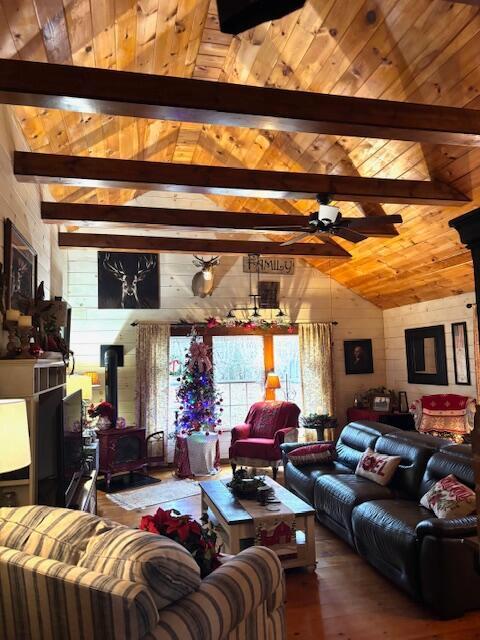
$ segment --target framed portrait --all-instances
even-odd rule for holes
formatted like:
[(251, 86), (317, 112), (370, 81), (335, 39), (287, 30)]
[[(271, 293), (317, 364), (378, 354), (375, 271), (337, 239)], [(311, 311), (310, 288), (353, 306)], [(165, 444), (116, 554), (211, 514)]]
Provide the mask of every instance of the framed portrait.
[(467, 326), (466, 322), (458, 322), (456, 323), (452, 323), (452, 333), (455, 380), (455, 384), (460, 385), (469, 385), (471, 384), (468, 342)]
[(159, 296), (159, 260), (157, 254), (148, 253), (108, 252), (98, 251), (98, 309), (152, 309), (159, 308), (160, 303)]
[(10, 219), (6, 219), (4, 223), (4, 262), (6, 297), (6, 308), (15, 309), (26, 315), (31, 302), (35, 295), (37, 286), (37, 254), (31, 245), (16, 228)]
[(352, 340), (344, 341), (345, 371), (347, 375), (356, 374), (370, 374), (374, 372), (373, 362), (372, 343), (371, 339), (359, 339), (357, 340)]

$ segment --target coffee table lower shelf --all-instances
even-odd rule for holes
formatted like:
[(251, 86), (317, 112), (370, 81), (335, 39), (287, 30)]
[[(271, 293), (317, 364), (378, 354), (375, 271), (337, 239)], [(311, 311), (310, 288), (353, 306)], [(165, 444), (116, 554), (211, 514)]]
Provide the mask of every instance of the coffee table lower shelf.
[[(224, 545), (224, 552), (235, 555), (247, 548), (253, 546), (255, 541), (254, 520), (250, 515), (234, 497), (220, 480), (200, 482), (202, 506), (202, 511), (207, 512), (211, 521), (218, 529)], [(273, 480), (268, 479), (269, 484), (273, 487), (278, 498), (295, 513), (297, 554), (293, 557), (280, 558), (282, 565), (285, 569), (303, 567), (310, 571), (314, 571), (316, 564), (314, 511), (311, 507)]]

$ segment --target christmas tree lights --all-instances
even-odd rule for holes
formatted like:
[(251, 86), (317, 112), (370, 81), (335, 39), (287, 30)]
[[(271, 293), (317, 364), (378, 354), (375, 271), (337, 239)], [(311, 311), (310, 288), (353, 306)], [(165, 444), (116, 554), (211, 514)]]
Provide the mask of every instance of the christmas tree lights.
[(206, 344), (198, 341), (196, 336), (193, 336), (186, 358), (182, 376), (176, 379), (180, 384), (177, 394), (177, 399), (180, 404), (176, 427), (177, 431), (190, 433), (196, 431), (213, 432), (220, 427), (222, 421), (220, 416), (223, 411), (222, 404), (223, 400), (215, 385), (213, 375), (213, 369)]

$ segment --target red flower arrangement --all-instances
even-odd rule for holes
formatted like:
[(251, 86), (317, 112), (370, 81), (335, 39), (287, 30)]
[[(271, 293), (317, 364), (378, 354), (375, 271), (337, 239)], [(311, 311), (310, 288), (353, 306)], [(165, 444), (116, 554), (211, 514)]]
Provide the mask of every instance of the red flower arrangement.
[(185, 547), (192, 555), (199, 566), (202, 578), (208, 575), (220, 565), (219, 555), (220, 551), (216, 546), (217, 536), (206, 514), (201, 515), (202, 526), (189, 515), (182, 515), (177, 511), (173, 509), (167, 511), (159, 508), (153, 516), (148, 515), (141, 518), (140, 529), (168, 537)]
[(104, 417), (108, 419), (112, 424), (114, 419), (114, 409), (112, 404), (105, 401), (103, 401), (96, 405), (91, 404), (88, 410), (88, 414), (90, 418), (100, 417)]

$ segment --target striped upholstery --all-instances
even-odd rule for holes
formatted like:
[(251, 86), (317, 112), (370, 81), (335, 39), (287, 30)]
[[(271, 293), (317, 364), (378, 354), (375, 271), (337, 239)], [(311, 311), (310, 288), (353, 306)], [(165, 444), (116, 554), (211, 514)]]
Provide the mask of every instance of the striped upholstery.
[(88, 513), (43, 506), (28, 506), (17, 508), (0, 508), (0, 545), (21, 551), (33, 555), (60, 561), (69, 564), (77, 564), (92, 537), (119, 526), (111, 521), (102, 519)]
[(55, 561), (37, 557), (15, 550), (0, 547), (0, 639), (10, 640), (137, 640), (154, 628), (158, 618), (156, 607), (146, 588), (141, 585), (113, 578)]
[(85, 568), (119, 578), (145, 584), (150, 590), (158, 609), (162, 609), (199, 588), (201, 582), (199, 567), (191, 555), (186, 549), (170, 539), (144, 531), (135, 531), (126, 527), (119, 526), (91, 539), (84, 554), (80, 558), (78, 565)]
[[(252, 547), (230, 560), (201, 582), (198, 577), (198, 568), (191, 572), (191, 557), (184, 549), (167, 539), (145, 532), (135, 531), (89, 514), (38, 506), (0, 510), (0, 585), (0, 640), (283, 640), (285, 636), (283, 571), (275, 553), (263, 547)], [(75, 521), (79, 541), (75, 545)], [(69, 559), (72, 563), (62, 562), (56, 558)], [(55, 559), (44, 557), (50, 553)], [(164, 572), (175, 576), (165, 577)]]
[(146, 640), (282, 640), (285, 636), (283, 613), (284, 590), (283, 573), (279, 560), (273, 551), (262, 547), (252, 547), (239, 554), (202, 581), (201, 588), (178, 603), (161, 611), (158, 626), (146, 636)]

